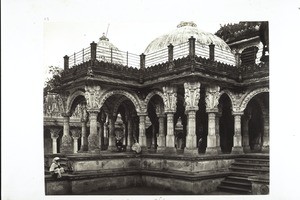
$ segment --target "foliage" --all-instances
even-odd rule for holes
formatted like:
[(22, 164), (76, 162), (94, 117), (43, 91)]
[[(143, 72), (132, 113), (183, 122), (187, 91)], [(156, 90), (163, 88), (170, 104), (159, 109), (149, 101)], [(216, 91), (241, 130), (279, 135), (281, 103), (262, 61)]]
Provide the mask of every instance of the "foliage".
[(50, 77), (45, 81), (44, 90), (44, 95), (46, 95), (53, 90), (58, 87), (61, 86), (61, 79), (62, 71), (64, 71), (60, 68), (55, 66), (49, 66), (48, 73), (49, 71)]

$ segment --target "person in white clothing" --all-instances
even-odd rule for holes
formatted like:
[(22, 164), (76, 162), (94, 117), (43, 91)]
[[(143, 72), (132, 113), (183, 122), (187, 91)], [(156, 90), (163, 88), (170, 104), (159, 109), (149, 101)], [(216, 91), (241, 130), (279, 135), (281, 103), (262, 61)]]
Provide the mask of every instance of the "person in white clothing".
[(53, 160), (49, 170), (51, 174), (54, 178), (60, 178), (62, 177), (62, 173), (64, 173), (65, 172), (63, 167), (61, 167), (59, 162), (60, 158), (59, 157), (55, 157)]

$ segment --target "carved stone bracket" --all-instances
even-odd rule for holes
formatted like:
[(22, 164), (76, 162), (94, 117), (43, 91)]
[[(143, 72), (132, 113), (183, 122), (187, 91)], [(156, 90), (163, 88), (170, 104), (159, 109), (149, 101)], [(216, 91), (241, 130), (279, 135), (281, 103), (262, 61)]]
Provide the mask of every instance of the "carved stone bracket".
[(166, 86), (164, 87), (163, 88), (163, 98), (165, 110), (166, 113), (171, 112), (176, 112), (177, 95), (177, 88), (175, 87), (170, 86)]
[(81, 130), (77, 128), (73, 129), (70, 130), (72, 134), (72, 137), (80, 137), (81, 133)]
[(188, 83), (184, 83), (185, 95), (184, 93), (185, 103), (185, 107), (186, 111), (193, 110), (195, 111), (198, 110), (198, 104), (200, 97), (200, 85), (202, 85), (198, 82), (193, 82), (195, 83), (186, 82)]
[(50, 130), (51, 138), (58, 138), (59, 137), (59, 133), (60, 129), (58, 128), (51, 128)]
[(103, 92), (100, 86), (85, 86), (85, 96), (87, 103), (87, 109), (100, 109), (100, 97)]
[(205, 97), (206, 105), (206, 111), (209, 112), (217, 112), (218, 108), (220, 93), (220, 87), (218, 86), (208, 86), (206, 89), (206, 99)]

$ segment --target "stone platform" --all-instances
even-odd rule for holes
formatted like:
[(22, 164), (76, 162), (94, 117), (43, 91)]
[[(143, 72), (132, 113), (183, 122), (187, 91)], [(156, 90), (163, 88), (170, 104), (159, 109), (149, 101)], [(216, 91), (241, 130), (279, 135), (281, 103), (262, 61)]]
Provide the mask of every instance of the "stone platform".
[[(103, 152), (102, 154), (96, 155), (79, 154), (75, 155), (67, 155), (66, 158), (73, 171), (72, 173), (65, 174), (62, 179), (56, 180), (49, 176), (45, 177), (45, 189), (46, 195), (65, 194), (81, 194), (98, 191), (98, 192), (124, 188), (140, 186), (161, 188), (167, 190), (181, 192), (184, 194), (203, 194), (215, 191), (220, 182), (229, 174), (228, 168), (239, 155), (201, 155), (197, 157), (188, 157), (185, 155), (172, 155), (168, 156), (163, 154), (145, 154), (123, 153), (117, 153), (111, 154)], [(51, 156), (45, 159), (52, 160)]]

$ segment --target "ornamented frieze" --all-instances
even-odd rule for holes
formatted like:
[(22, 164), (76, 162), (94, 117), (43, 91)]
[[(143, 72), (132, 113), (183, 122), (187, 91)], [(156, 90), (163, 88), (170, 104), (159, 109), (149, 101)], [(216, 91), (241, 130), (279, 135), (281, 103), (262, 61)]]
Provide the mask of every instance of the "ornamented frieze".
[(177, 88), (175, 87), (170, 86), (167, 86), (163, 87), (163, 99), (165, 107), (165, 112), (176, 112), (177, 95)]
[(193, 83), (187, 82), (188, 83), (184, 83), (185, 95), (184, 93), (185, 101), (185, 105), (186, 111), (191, 110), (198, 110), (198, 104), (200, 97), (200, 83), (198, 82)]

